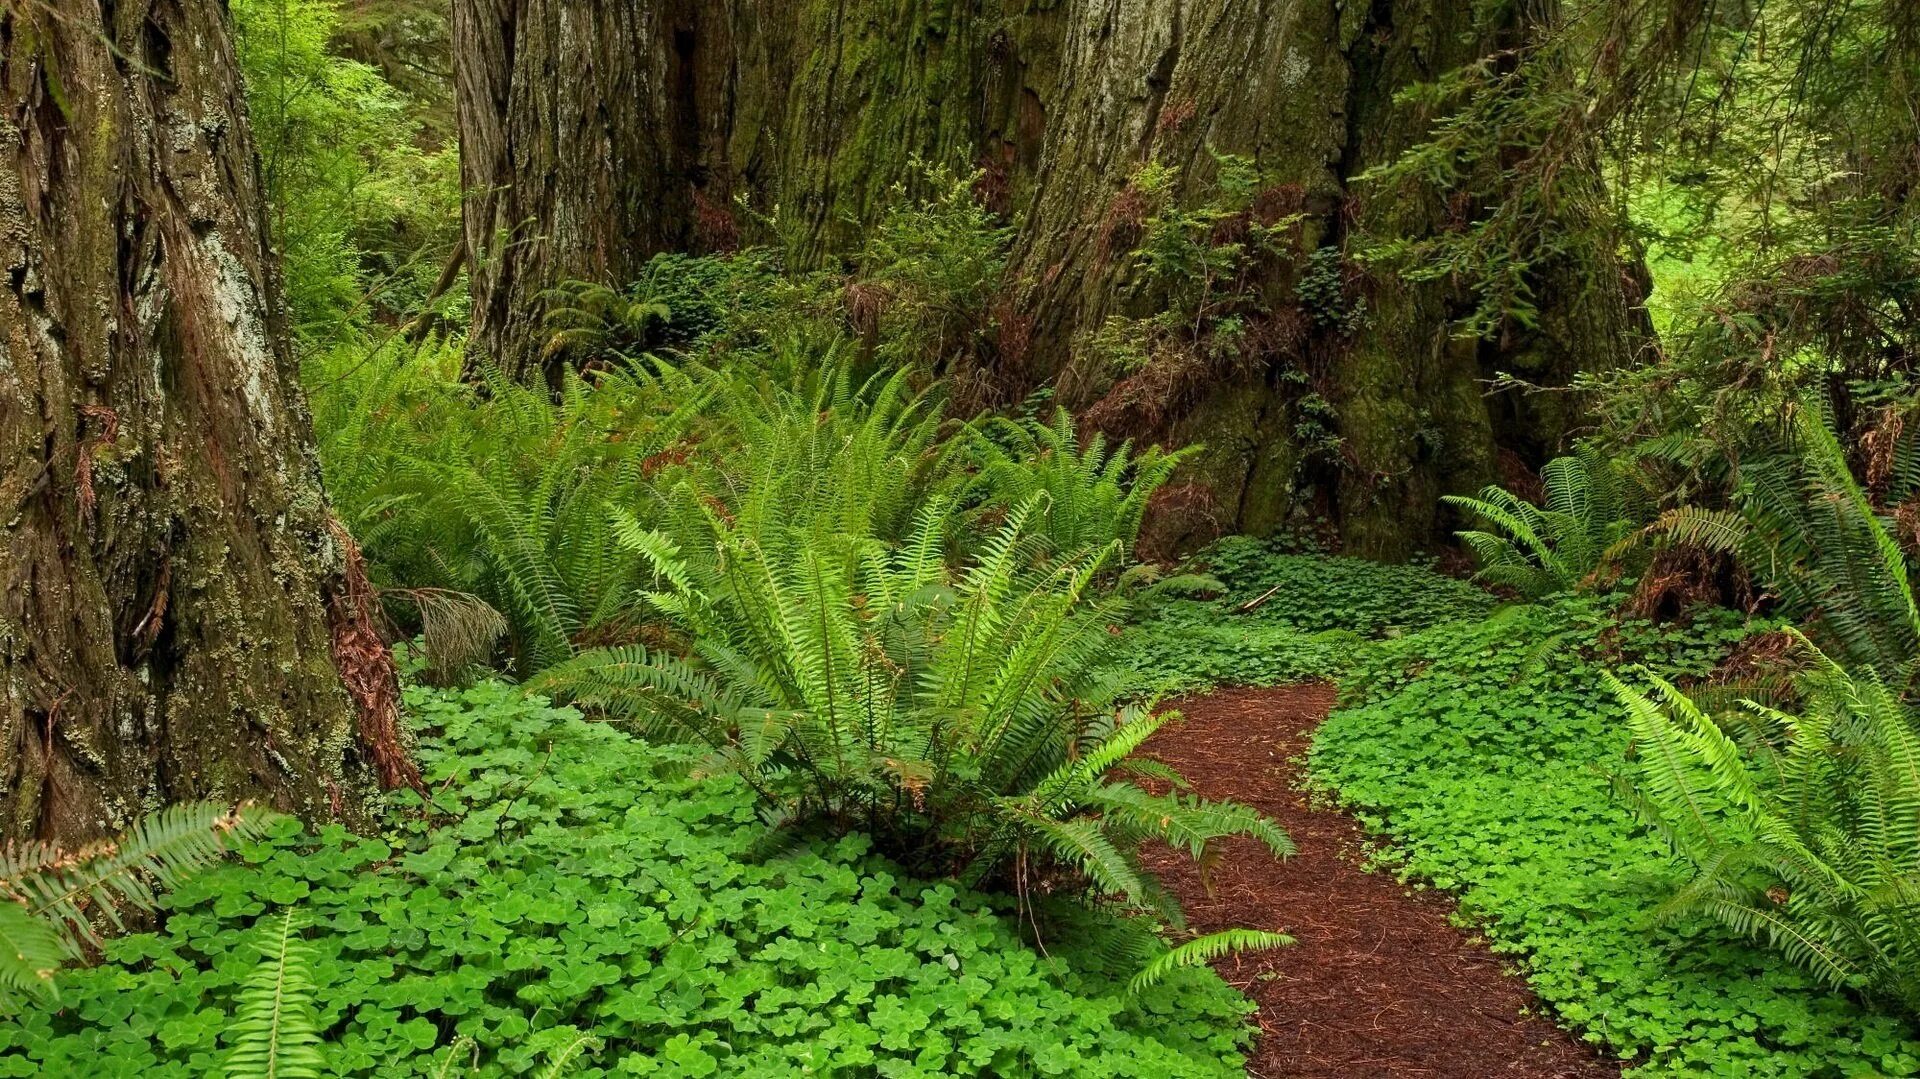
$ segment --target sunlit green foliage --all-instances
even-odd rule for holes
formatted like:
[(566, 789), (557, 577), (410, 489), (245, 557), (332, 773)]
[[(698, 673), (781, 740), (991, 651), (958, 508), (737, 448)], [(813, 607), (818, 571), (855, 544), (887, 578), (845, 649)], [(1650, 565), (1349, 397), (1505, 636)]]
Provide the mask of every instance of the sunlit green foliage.
[(1046, 499), (1006, 457), (978, 490), (1002, 520), (973, 536), (956, 535), (948, 459), (965, 446), (937, 441), (937, 415), (905, 391), (904, 375), (861, 389), (830, 368), (794, 390), (733, 382), (722, 412), (742, 465), (713, 472), (689, 470), (663, 492), (665, 508), (646, 518), (613, 506), (619, 541), (647, 570), (653, 584), (636, 599), (672, 632), (670, 643), (595, 649), (548, 670), (537, 684), (632, 721), (649, 734), (704, 743), (719, 766), (745, 775), (777, 822), (868, 832), (886, 852), (918, 868), (977, 882), (1001, 880), (1011, 864), (1042, 877), (1070, 867), (1091, 889), (1178, 917), (1135, 855), (1142, 838), (1163, 838), (1201, 858), (1216, 838), (1248, 832), (1280, 854), (1290, 848), (1276, 828), (1243, 807), (1156, 796), (1109, 777), (1162, 722), (1145, 707), (1120, 700), (1132, 686), (1112, 677), (1113, 629), (1125, 612), (1097, 583), (1118, 557), (1120, 540), (1085, 544), (1080, 534), (1114, 536), (1129, 490), (1117, 477), (1077, 475), (1056, 484), (1063, 498), (1098, 507), (1080, 488), (1093, 484), (1107, 495), (1106, 518), (1043, 524)]
[[(640, 578), (637, 565), (614, 544), (611, 506), (644, 503), (651, 476), (684, 449), (711, 392), (663, 368), (602, 370), (564, 380), (559, 398), (482, 369), (478, 386), (453, 381), (458, 357), (390, 347), (366, 355), (354, 349), (338, 351), (311, 376), (321, 456), (337, 512), (369, 553), (381, 585), (425, 614), (483, 613), (455, 597), (474, 597), (506, 617), (511, 629), (510, 654), (524, 672), (569, 657), (581, 643), (618, 638), (631, 629), (622, 622)], [(486, 641), (468, 660), (485, 659), (492, 641)]]
[(319, 1032), (318, 989), (313, 978), (314, 949), (301, 935), (306, 923), (296, 910), (290, 909), (275, 917), (263, 919), (259, 929), (260, 962), (240, 989), (233, 1025), (233, 1048), (224, 1062), (226, 1079), (319, 1079), (326, 1062)]
[(1274, 684), (1345, 677), (1371, 638), (1400, 635), (1448, 621), (1480, 618), (1495, 604), (1492, 596), (1466, 582), (1441, 577), (1426, 568), (1301, 553), (1285, 538), (1267, 541), (1231, 536), (1197, 555), (1193, 565), (1215, 579), (1185, 582), (1184, 596), (1165, 594), (1148, 603), (1126, 631), (1128, 663), (1151, 683), (1169, 690), (1193, 690), (1219, 684)]
[(245, 83), (250, 123), (261, 158), (270, 236), (282, 256), (287, 296), (297, 332), (323, 344), (383, 313), (408, 312), (424, 300), (457, 237), (459, 196), (456, 152), (451, 148), (427, 148), (409, 99), (395, 90), (376, 69), (342, 56), (337, 41), (344, 24), (335, 0), (234, 0), (231, 6), (236, 47)]

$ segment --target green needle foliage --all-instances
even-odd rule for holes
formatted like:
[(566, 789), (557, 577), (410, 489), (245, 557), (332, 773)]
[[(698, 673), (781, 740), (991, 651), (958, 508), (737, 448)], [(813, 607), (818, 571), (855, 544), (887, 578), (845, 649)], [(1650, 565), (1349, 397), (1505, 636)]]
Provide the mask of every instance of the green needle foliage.
[(1749, 701), (1739, 741), (1671, 683), (1653, 676), (1654, 697), (1608, 676), (1609, 685), (1626, 706), (1637, 749), (1632, 792), (1637, 810), (1697, 872), (1662, 910), (1669, 917), (1704, 915), (1772, 946), (1836, 987), (1856, 989), (1920, 1017), (1920, 723), (1912, 710), (1870, 673), (1852, 674), (1815, 650), (1816, 669), (1802, 678), (1805, 702), (1795, 715)]

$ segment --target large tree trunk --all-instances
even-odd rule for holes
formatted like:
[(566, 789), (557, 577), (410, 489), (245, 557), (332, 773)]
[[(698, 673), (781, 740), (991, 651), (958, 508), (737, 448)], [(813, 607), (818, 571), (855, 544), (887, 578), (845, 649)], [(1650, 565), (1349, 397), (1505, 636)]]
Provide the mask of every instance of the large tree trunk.
[(373, 636), (366, 593), (354, 587), (345, 542), (332, 527), (279, 307), (252, 142), (222, 4), (214, 0), (60, 0), (6, 6), (0, 14), (0, 78), (11, 128), (0, 176), (0, 463), (0, 519), (5, 525), (0, 600), (0, 831), (69, 841), (103, 833), (165, 802), (196, 797), (257, 798), (310, 817), (354, 816), (364, 780), (410, 778), (393, 738), (392, 673)]
[[(1365, 319), (1335, 326), (1297, 299), (1306, 256), (1322, 247), (1345, 252), (1353, 235), (1420, 236), (1444, 227), (1458, 207), (1357, 186), (1356, 178), (1415, 144), (1432, 118), (1393, 101), (1395, 92), (1518, 41), (1520, 15), (1446, 0), (1056, 0), (727, 0), (706, 4), (617, 0), (611, 8), (650, 13), (619, 21), (640, 102), (604, 102), (598, 57), (563, 65), (528, 61), (528, 33), (610, 5), (586, 0), (455, 0), (469, 26), (501, 27), (510, 47), (462, 69), (462, 128), (489, 131), (469, 184), (536, 184), (541, 206), (507, 215), (470, 201), (467, 234), (525, 236), (527, 249), (504, 250), (498, 276), (475, 275), (476, 345), (512, 369), (536, 362), (538, 334), (502, 335), (485, 328), (500, 317), (538, 319), (534, 293), (568, 276), (619, 282), (657, 250), (709, 250), (729, 233), (729, 199), (779, 213), (784, 240), (815, 265), (851, 252), (915, 157), (986, 172), (981, 189), (1019, 221), (1004, 306), (1020, 320), (1018, 346), (999, 349), (966, 382), (1010, 398), (1051, 382), (1062, 400), (1114, 432), (1208, 444), (1181, 489), (1183, 513), (1161, 523), (1168, 543), (1220, 526), (1261, 533), (1318, 516), (1334, 521), (1351, 550), (1397, 556), (1435, 536), (1438, 495), (1495, 480), (1503, 450), (1530, 464), (1562, 444), (1578, 412), (1566, 395), (1487, 395), (1485, 382), (1505, 370), (1549, 386), (1626, 360), (1645, 328), (1617, 257), (1596, 175), (1593, 204), (1561, 206), (1571, 247), (1537, 275), (1542, 328), (1490, 342), (1458, 340), (1449, 331), (1466, 298), (1445, 283), (1414, 284), (1340, 264)], [(1215, 177), (1214, 152), (1250, 157), (1268, 184), (1266, 210), (1304, 215), (1296, 258), (1263, 269), (1264, 308), (1241, 356), (1125, 377), (1102, 369), (1083, 342), (1113, 315), (1148, 315), (1164, 303), (1111, 241), (1134, 175), (1150, 159), (1177, 171), (1176, 197), (1198, 198)], [(515, 129), (536, 132), (554, 115), (591, 117), (597, 164), (501, 172)], [(566, 234), (589, 216), (557, 209), (569, 200), (624, 208), (585, 225), (590, 243)], [(1330, 426), (1338, 441), (1301, 435), (1312, 425)]]
[(573, 279), (625, 284), (689, 214), (690, 191), (669, 153), (680, 130), (675, 106), (688, 89), (670, 75), (675, 40), (668, 3), (634, 0), (456, 0), (452, 25), (466, 242), (473, 304), (470, 344), (475, 356), (491, 358), (516, 377), (537, 369), (543, 337), (544, 292)]

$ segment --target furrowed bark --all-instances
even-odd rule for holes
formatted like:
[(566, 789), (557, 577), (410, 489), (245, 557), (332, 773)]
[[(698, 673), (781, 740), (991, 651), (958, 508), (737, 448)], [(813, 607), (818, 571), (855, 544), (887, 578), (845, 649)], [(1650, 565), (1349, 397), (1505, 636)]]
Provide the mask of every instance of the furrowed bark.
[[(1355, 232), (1418, 237), (1450, 224), (1443, 201), (1388, 197), (1354, 181), (1420, 140), (1432, 118), (1394, 101), (1395, 92), (1517, 41), (1520, 13), (1495, 17), (1444, 0), (1052, 0), (735, 0), (612, 4), (624, 62), (580, 53), (570, 65), (553, 62), (552, 27), (604, 7), (581, 0), (456, 0), (467, 27), (503, 28), (462, 72), (462, 129), (474, 131), (467, 235), (523, 236), (521, 246), (495, 239), (500, 271), (475, 277), (476, 351), (519, 373), (539, 366), (538, 291), (573, 276), (622, 283), (655, 251), (723, 249), (738, 230), (731, 199), (772, 214), (803, 265), (845, 260), (916, 158), (985, 173), (982, 196), (1018, 220), (1004, 307), (1022, 321), (1019, 348), (999, 348), (959, 383), (1004, 403), (1042, 385), (1113, 432), (1209, 446), (1182, 484), (1187, 508), (1159, 527), (1168, 545), (1198, 539), (1211, 527), (1264, 533), (1318, 516), (1332, 521), (1352, 550), (1393, 557), (1436, 538), (1438, 496), (1497, 480), (1501, 457), (1533, 464), (1563, 444), (1579, 413), (1567, 395), (1488, 395), (1486, 381), (1506, 370), (1551, 387), (1628, 359), (1646, 330), (1613, 242), (1596, 171), (1592, 204), (1562, 206), (1568, 236), (1587, 237), (1538, 273), (1541, 328), (1490, 342), (1456, 340), (1449, 331), (1468, 299), (1445, 282), (1415, 283), (1352, 271), (1369, 315), (1358, 328), (1325, 326), (1297, 298), (1302, 264), (1275, 267), (1260, 284), (1268, 309), (1235, 362), (1129, 380), (1090, 362), (1084, 340), (1111, 315), (1150, 315), (1163, 301), (1106, 242), (1132, 176), (1150, 159), (1175, 168), (1180, 198), (1204, 193), (1218, 152), (1250, 157), (1268, 180), (1270, 210), (1303, 215), (1299, 251), (1344, 247)], [(537, 154), (530, 174), (508, 167), (534, 132), (590, 115), (599, 155)], [(1338, 452), (1302, 444), (1306, 397), (1328, 402)], [(485, 201), (486, 191), (533, 184), (534, 203), (507, 212)], [(617, 83), (647, 100), (607, 101), (603, 87)], [(618, 61), (634, 68), (619, 81), (598, 74)], [(569, 200), (618, 212), (567, 210)]]
[[(7, 5), (0, 15), (0, 81), (12, 126), (0, 186), (0, 520), (0, 831), (70, 842), (111, 831), (167, 801), (204, 797), (262, 800), (311, 818), (358, 816), (368, 770), (331, 638), (365, 642), (365, 608), (354, 606), (320, 482), (309, 425), (283, 323), (253, 148), (223, 6), (211, 0), (57, 0)], [(347, 660), (362, 685), (392, 680), (390, 662), (357, 654)]]

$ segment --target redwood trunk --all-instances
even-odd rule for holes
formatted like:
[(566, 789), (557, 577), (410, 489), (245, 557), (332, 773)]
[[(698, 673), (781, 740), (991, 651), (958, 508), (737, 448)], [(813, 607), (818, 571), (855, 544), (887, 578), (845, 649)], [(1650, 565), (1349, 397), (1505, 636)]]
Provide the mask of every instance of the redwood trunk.
[[(371, 706), (360, 727), (375, 736), (390, 779), (406, 772), (392, 741), (391, 674), (372, 642), (364, 596), (345, 585), (346, 554), (331, 528), (266, 242), (257, 166), (224, 12), (217, 0), (55, 0), (50, 4), (8, 4), (0, 15), (0, 80), (12, 129), (0, 175), (0, 248), (7, 273), (0, 308), (0, 806), (5, 834), (70, 841), (102, 833), (166, 802), (193, 797), (258, 798), (311, 817), (353, 815), (368, 767), (356, 733), (355, 698)], [(354, 696), (346, 688), (335, 655), (347, 656)]]
[[(1419, 235), (1444, 226), (1450, 209), (1437, 200), (1390, 199), (1353, 181), (1418, 141), (1431, 119), (1392, 101), (1396, 91), (1518, 41), (1520, 15), (1447, 0), (1064, 0), (1040, 5), (1021, 0), (455, 0), (469, 37), (486, 48), (460, 48), (462, 134), (470, 140), (468, 239), (491, 237), (497, 265), (474, 276), (476, 350), (518, 371), (538, 363), (538, 291), (571, 276), (623, 282), (656, 250), (710, 250), (730, 237), (732, 197), (779, 216), (785, 240), (812, 264), (848, 255), (914, 157), (987, 172), (981, 189), (1019, 221), (1003, 310), (1020, 320), (1020, 347), (1001, 349), (966, 384), (997, 386), (1005, 401), (1045, 383), (1115, 432), (1209, 445), (1186, 479), (1184, 511), (1159, 524), (1169, 543), (1222, 527), (1262, 533), (1320, 516), (1334, 521), (1351, 550), (1394, 556), (1437, 537), (1437, 496), (1498, 479), (1501, 458), (1535, 463), (1563, 443), (1579, 412), (1565, 394), (1487, 396), (1484, 383), (1503, 370), (1549, 386), (1626, 361), (1646, 332), (1609, 233), (1604, 198), (1560, 208), (1574, 246), (1535, 281), (1543, 328), (1492, 342), (1457, 341), (1449, 331), (1466, 298), (1442, 283), (1411, 285), (1384, 275), (1353, 275), (1371, 315), (1356, 329), (1321, 326), (1294, 296), (1301, 265), (1275, 267), (1263, 287), (1272, 310), (1239, 361), (1172, 379), (1160, 370), (1132, 383), (1090, 366), (1079, 343), (1112, 314), (1148, 315), (1158, 303), (1102, 236), (1131, 175), (1150, 158), (1175, 167), (1183, 196), (1204, 191), (1216, 152), (1252, 157), (1288, 210), (1306, 214), (1301, 250), (1344, 246), (1358, 227), (1376, 235)], [(1326, 400), (1340, 446), (1316, 451), (1298, 437), (1305, 399)], [(602, 28), (597, 43), (560, 55), (561, 28), (585, 21)]]
[(667, 240), (667, 232), (688, 213), (689, 195), (685, 180), (673, 174), (674, 104), (685, 88), (669, 82), (666, 58), (674, 43), (664, 4), (646, 0), (455, 0), (452, 27), (466, 240), (473, 305), (469, 340), (472, 352), (520, 378), (539, 367), (546, 291), (574, 279), (624, 284)]

